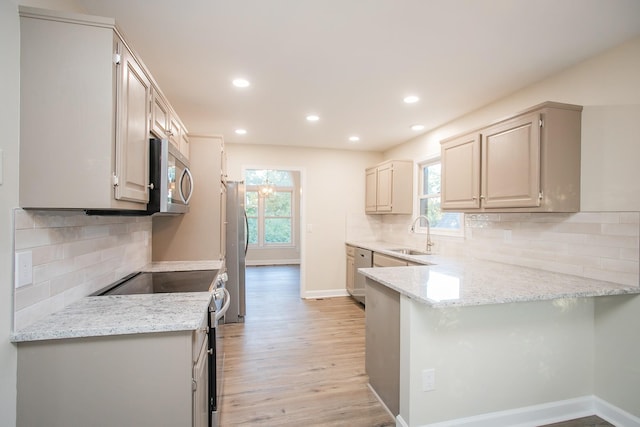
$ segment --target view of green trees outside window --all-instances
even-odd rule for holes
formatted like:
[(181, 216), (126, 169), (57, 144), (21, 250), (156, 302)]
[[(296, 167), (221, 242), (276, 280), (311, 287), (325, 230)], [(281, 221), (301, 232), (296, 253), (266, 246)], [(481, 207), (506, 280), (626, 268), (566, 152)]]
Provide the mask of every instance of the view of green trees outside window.
[[(441, 200), (440, 196), (441, 190), (441, 167), (440, 160), (421, 164), (420, 172), (421, 182), (420, 181), (419, 208), (419, 214), (427, 216), (431, 229), (461, 230), (462, 215), (459, 213), (443, 212), (441, 209)], [(420, 221), (420, 227), (426, 227), (426, 223), (422, 218)]]
[[(245, 206), (248, 220), (249, 244), (264, 246), (293, 245), (293, 192), (294, 184), (290, 171), (264, 170), (247, 170), (245, 175), (246, 183), (246, 195)], [(259, 188), (267, 183), (272, 184), (275, 191), (267, 197), (260, 197)]]

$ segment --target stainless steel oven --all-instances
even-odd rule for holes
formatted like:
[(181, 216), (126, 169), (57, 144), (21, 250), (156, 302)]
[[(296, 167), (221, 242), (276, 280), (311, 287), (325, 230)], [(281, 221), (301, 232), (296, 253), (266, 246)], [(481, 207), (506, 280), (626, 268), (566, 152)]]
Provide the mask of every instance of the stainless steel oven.
[(208, 348), (208, 387), (209, 415), (208, 426), (213, 427), (218, 427), (223, 377), (224, 360), (223, 343), (223, 324), (221, 320), (231, 304), (229, 293), (225, 286), (227, 275), (216, 270), (195, 270), (191, 271), (151, 272), (143, 272), (130, 275), (100, 291), (96, 295), (122, 295), (160, 293), (191, 292), (211, 292), (213, 295), (207, 318)]

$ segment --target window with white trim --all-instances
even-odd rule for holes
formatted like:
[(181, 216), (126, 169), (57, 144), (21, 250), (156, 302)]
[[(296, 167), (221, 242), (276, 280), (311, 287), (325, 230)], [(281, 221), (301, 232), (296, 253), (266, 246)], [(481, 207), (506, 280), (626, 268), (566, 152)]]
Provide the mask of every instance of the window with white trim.
[[(289, 171), (267, 170), (245, 170), (246, 185), (245, 208), (247, 215), (249, 244), (261, 247), (290, 247), (294, 245), (293, 227), (294, 223), (293, 217), (294, 197), (294, 181)], [(266, 196), (260, 190), (265, 183), (271, 185), (273, 191)]]
[[(441, 211), (441, 163), (439, 157), (422, 162), (418, 164), (419, 171), (418, 176), (419, 181), (418, 186), (418, 195), (417, 199), (418, 215), (423, 215), (427, 217), (429, 221), (431, 233), (436, 234), (459, 236), (464, 236), (463, 213), (445, 212)], [(420, 219), (416, 226), (416, 231), (426, 233), (426, 220)]]

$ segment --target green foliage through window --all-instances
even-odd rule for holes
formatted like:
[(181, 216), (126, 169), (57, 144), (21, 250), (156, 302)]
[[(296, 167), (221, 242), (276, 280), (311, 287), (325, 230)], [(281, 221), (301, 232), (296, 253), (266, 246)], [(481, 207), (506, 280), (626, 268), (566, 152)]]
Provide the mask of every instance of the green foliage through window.
[[(249, 244), (261, 246), (293, 245), (293, 208), (295, 183), (290, 171), (266, 170), (247, 170), (245, 177), (247, 185), (245, 205), (248, 220)], [(258, 192), (259, 186), (267, 182), (275, 186), (275, 192), (268, 197), (261, 197)]]

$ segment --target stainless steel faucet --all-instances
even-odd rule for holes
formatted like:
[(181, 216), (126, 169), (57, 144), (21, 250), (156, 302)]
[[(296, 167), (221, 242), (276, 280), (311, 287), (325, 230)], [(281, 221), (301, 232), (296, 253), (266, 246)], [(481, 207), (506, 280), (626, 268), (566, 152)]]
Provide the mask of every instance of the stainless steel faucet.
[(419, 215), (419, 216), (415, 218), (411, 226), (410, 231), (415, 234), (415, 228), (416, 224), (420, 219), (424, 219), (426, 221), (427, 227), (427, 232), (426, 251), (429, 255), (431, 252), (431, 247), (435, 244), (431, 242), (430, 229), (430, 225), (429, 221), (427, 217), (423, 215)]

